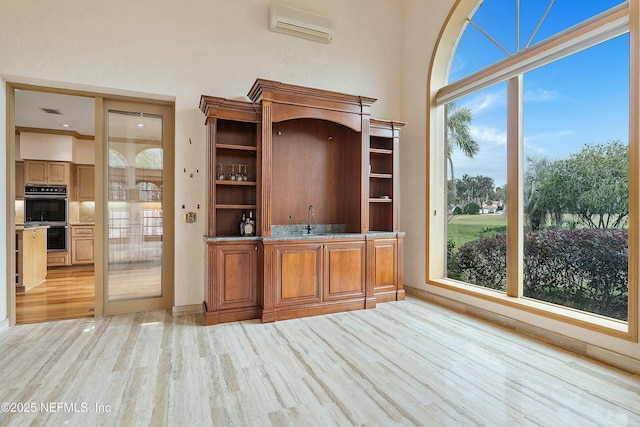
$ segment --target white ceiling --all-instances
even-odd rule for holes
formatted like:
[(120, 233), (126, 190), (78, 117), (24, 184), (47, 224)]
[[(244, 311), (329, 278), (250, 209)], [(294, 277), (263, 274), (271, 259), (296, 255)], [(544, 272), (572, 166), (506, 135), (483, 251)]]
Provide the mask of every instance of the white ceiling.
[[(63, 131), (74, 131), (82, 135), (95, 136), (94, 99), (90, 97), (83, 97), (44, 92), (40, 92), (25, 90), (16, 90), (15, 97), (15, 116), (16, 126), (21, 127), (48, 129)], [(44, 112), (42, 108), (58, 110), (63, 114), (51, 114)], [(64, 124), (71, 125), (67, 128), (60, 126)]]
[[(25, 90), (15, 90), (15, 121), (16, 127), (47, 129), (62, 131), (74, 131), (81, 135), (94, 137), (95, 133), (95, 98)], [(108, 117), (109, 137), (143, 140), (148, 141), (162, 141), (162, 120), (159, 115), (131, 113), (110, 112)], [(46, 113), (43, 109), (58, 110), (61, 114)], [(64, 124), (68, 125), (68, 127), (61, 126)]]

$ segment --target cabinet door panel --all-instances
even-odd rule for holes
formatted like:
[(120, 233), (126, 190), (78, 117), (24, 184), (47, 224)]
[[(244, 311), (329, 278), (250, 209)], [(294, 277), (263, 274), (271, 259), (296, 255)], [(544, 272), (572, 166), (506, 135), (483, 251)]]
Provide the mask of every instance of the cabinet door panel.
[(25, 183), (42, 184), (47, 183), (46, 168), (46, 161), (30, 161), (25, 161)]
[(254, 244), (248, 245), (222, 245), (217, 248), (217, 258), (218, 307), (219, 309), (240, 308), (254, 306), (258, 305), (257, 272), (257, 252)]
[(78, 239), (73, 239), (72, 264), (90, 264), (94, 263), (94, 238), (76, 238)]
[(326, 280), (324, 296), (325, 300), (339, 299), (363, 296), (365, 289), (365, 242), (326, 244), (325, 249), (325, 268)]
[(395, 268), (396, 264), (396, 240), (389, 240), (387, 241), (376, 241), (374, 246), (375, 258), (375, 275), (374, 292), (387, 291), (396, 289), (396, 272)]
[(321, 301), (322, 271), (322, 245), (314, 245), (316, 244), (282, 248), (278, 248), (278, 266), (277, 264), (278, 286), (277, 294), (278, 305), (317, 302)]
[(93, 165), (76, 165), (76, 199), (80, 201), (93, 201), (95, 198), (95, 169)]
[(68, 184), (69, 168), (69, 164), (64, 162), (48, 162), (47, 166), (48, 184)]

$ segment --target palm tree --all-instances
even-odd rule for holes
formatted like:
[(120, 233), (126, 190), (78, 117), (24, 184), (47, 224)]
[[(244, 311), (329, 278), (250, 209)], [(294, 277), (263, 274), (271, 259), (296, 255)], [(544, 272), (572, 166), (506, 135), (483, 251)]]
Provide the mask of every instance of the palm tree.
[(454, 201), (457, 197), (456, 190), (456, 184), (452, 159), (452, 154), (457, 146), (466, 157), (473, 158), (479, 151), (480, 147), (477, 141), (472, 138), (470, 131), (469, 126), (473, 119), (473, 113), (471, 109), (466, 107), (456, 108), (454, 102), (445, 105), (445, 111), (447, 118), (446, 147), (446, 153), (451, 173), (452, 193)]

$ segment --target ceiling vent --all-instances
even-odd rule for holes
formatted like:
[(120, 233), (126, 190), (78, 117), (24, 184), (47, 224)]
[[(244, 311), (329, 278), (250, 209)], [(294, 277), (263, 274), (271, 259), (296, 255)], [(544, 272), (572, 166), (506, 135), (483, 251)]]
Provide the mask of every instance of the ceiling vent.
[(40, 109), (46, 113), (49, 114), (59, 115), (63, 115), (62, 111), (58, 109), (46, 108), (41, 107)]
[(270, 20), (270, 30), (276, 32), (282, 33), (318, 42), (328, 43), (332, 40), (334, 33), (334, 23), (332, 19), (297, 9), (273, 3), (271, 7)]

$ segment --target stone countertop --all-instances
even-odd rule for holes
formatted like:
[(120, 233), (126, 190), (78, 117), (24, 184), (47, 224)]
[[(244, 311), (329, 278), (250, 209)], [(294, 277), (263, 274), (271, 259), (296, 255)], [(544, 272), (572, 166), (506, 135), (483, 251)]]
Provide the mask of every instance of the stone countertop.
[(344, 239), (359, 239), (363, 240), (375, 238), (396, 237), (405, 237), (405, 232), (387, 232), (376, 231), (367, 233), (316, 233), (304, 234), (300, 233), (290, 234), (280, 234), (273, 236), (212, 236), (214, 237), (204, 236), (205, 242), (218, 242), (241, 241), (254, 241), (271, 242), (278, 241), (309, 240), (321, 240)]
[(68, 224), (71, 226), (95, 226), (95, 222), (73, 222)]

